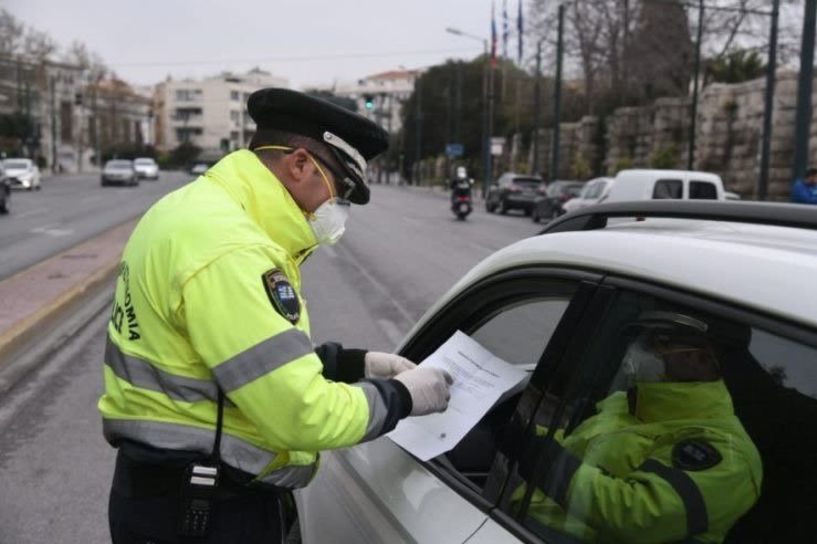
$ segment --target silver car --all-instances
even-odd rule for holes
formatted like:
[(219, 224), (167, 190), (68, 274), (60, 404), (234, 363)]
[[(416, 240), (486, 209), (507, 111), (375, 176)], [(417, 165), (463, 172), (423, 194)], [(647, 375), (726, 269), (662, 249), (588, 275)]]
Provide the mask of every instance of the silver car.
[(108, 161), (104, 166), (101, 176), (101, 186), (114, 185), (122, 185), (137, 186), (139, 183), (139, 177), (134, 167), (133, 161), (116, 159)]
[(38, 167), (33, 160), (26, 158), (10, 158), (2, 161), (5, 174), (11, 187), (16, 188), (24, 189), (29, 191), (41, 189), (41, 173)]
[(144, 179), (159, 180), (159, 167), (153, 158), (136, 158), (134, 161), (134, 168), (137, 174), (140, 179)]
[[(817, 308), (811, 295), (817, 275), (817, 219), (811, 211), (794, 205), (717, 202), (644, 201), (601, 205), (555, 219), (542, 234), (511, 244), (477, 265), (422, 317), (398, 348), (399, 353), (420, 363), (459, 329), (499, 357), (531, 372), (522, 392), (498, 404), (449, 452), (424, 463), (384, 437), (347, 449), (324, 453), (316, 479), (297, 494), (302, 542), (321, 542), (458, 544), (620, 542), (813, 542), (817, 529), (817, 466), (813, 461), (817, 437)], [(707, 402), (690, 402), (632, 382), (630, 350), (639, 334), (633, 324), (658, 315), (684, 316), (708, 335), (708, 364), (717, 363), (717, 377), (671, 386), (677, 391), (706, 393)], [(611, 405), (623, 409), (604, 426), (582, 426)], [(580, 460), (578, 467), (549, 452), (558, 441)], [(626, 420), (644, 430), (626, 436), (612, 424)], [(703, 361), (671, 351), (690, 368)], [(651, 390), (653, 412), (637, 410)], [(709, 419), (729, 422), (715, 431)]]

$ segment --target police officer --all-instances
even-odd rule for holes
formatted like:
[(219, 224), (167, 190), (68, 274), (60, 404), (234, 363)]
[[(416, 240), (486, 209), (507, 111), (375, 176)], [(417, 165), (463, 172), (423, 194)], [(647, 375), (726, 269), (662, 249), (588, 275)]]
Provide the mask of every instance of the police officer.
[(105, 391), (99, 402), (105, 438), (119, 450), (109, 503), (110, 527), (114, 543), (226, 542), (281, 542), (285, 529), (283, 510), (290, 504), (288, 491), (306, 485), (315, 474), (320, 450), (351, 446), (389, 432), (401, 418), (445, 410), (452, 378), (437, 369), (416, 368), (413, 362), (392, 354), (349, 349), (335, 343), (314, 347), (309, 336), (309, 318), (301, 294), (300, 264), (319, 246), (335, 243), (342, 236), (351, 205), (368, 203), (367, 161), (387, 149), (387, 133), (369, 120), (325, 101), (289, 90), (272, 88), (252, 93), (247, 108), (258, 129), (248, 149), (229, 154), (194, 182), (162, 198), (141, 218), (124, 250), (107, 337), (104, 366)]
[[(694, 316), (668, 311), (643, 312), (630, 331), (636, 330), (622, 360), (622, 373), (633, 387), (612, 394), (597, 404), (598, 413), (584, 421), (566, 438), (560, 429), (550, 438), (542, 427), (518, 466), (520, 475), (536, 484), (527, 514), (535, 521), (590, 542), (722, 542), (732, 525), (755, 504), (761, 491), (762, 465), (758, 451), (735, 414), (729, 393), (721, 378), (710, 324)], [(511, 502), (522, 503), (525, 486), (516, 490)]]

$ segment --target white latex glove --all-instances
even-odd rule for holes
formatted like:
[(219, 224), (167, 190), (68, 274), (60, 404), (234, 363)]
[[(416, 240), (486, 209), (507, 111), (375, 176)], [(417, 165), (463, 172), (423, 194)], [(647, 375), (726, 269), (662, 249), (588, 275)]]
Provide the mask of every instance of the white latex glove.
[(446, 410), (450, 396), (450, 386), (453, 382), (453, 378), (445, 371), (437, 368), (425, 367), (419, 367), (406, 371), (394, 377), (394, 379), (403, 383), (410, 393), (412, 400), (412, 407), (411, 416), (419, 416), (437, 412), (442, 412)]
[(416, 368), (416, 364), (405, 358), (398, 355), (381, 352), (370, 351), (365, 354), (364, 361), (364, 374), (366, 378), (391, 379), (402, 372)]

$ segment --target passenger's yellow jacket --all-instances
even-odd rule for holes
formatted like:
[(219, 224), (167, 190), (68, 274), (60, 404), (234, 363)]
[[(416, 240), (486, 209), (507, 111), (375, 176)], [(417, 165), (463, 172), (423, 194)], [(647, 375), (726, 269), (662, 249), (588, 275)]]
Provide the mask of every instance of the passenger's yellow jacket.
[[(734, 413), (730, 395), (722, 381), (710, 382), (641, 384), (628, 396), (626, 392), (616, 392), (598, 404), (598, 413), (584, 422), (564, 439), (558, 431), (556, 437), (575, 460), (571, 480), (562, 486), (562, 495), (551, 492), (552, 498), (539, 489), (534, 492), (528, 514), (536, 522), (591, 542), (664, 543), (683, 542), (721, 542), (730, 528), (757, 500), (761, 491), (762, 465), (758, 451)], [(520, 502), (525, 486), (516, 490), (512, 502)], [(685, 455), (690, 466), (683, 466)]]

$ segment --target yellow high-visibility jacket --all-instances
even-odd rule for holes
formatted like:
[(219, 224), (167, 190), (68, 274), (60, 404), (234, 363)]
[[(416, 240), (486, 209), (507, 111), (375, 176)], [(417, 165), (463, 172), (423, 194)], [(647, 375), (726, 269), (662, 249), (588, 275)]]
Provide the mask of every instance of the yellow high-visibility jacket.
[[(565, 438), (559, 430), (554, 435), (563, 448), (534, 494), (527, 515), (535, 521), (590, 542), (665, 543), (684, 542), (721, 542), (731, 527), (757, 500), (761, 492), (762, 464), (758, 451), (735, 414), (729, 392), (722, 381), (709, 382), (641, 384), (629, 392), (616, 392), (597, 404), (599, 413), (585, 421)], [(517, 504), (525, 493), (522, 485), (513, 495), (512, 502)]]
[[(226, 394), (220, 455), (226, 464), (255, 477), (256, 481), (289, 489), (306, 485), (315, 473), (319, 450), (349, 446), (387, 433), (411, 408), (407, 391), (392, 381), (372, 380), (349, 384), (329, 380), (309, 336), (309, 321), (305, 302), (300, 294), (301, 280), (298, 266), (317, 244), (304, 214), (281, 183), (251, 151), (241, 150), (228, 155), (194, 182), (161, 198), (140, 220), (124, 250), (108, 332), (104, 366), (105, 392), (98, 403), (106, 439), (115, 446), (134, 442), (154, 449), (209, 454), (213, 448), (219, 388)], [(287, 279), (297, 299), (300, 315), (286, 317), (275, 305), (264, 275)]]

